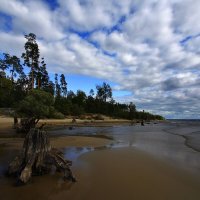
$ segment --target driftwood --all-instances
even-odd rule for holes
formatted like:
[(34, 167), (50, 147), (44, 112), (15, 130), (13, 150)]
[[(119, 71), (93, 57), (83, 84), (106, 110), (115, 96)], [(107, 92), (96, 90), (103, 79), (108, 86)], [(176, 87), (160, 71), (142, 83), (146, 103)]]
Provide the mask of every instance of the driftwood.
[(22, 151), (21, 151), (20, 155), (16, 156), (14, 160), (10, 163), (8, 171), (8, 175), (12, 175), (16, 176), (19, 183), (27, 183), (31, 178), (31, 176), (36, 175), (40, 175), (48, 173), (50, 173), (53, 167), (59, 172), (63, 172), (64, 176), (64, 179), (74, 182), (76, 181), (70, 169), (72, 162), (64, 159), (63, 156), (62, 152), (57, 149), (51, 148), (49, 140), (49, 138), (46, 132), (42, 130), (43, 124), (41, 128), (35, 129), (31, 129), (25, 138)]

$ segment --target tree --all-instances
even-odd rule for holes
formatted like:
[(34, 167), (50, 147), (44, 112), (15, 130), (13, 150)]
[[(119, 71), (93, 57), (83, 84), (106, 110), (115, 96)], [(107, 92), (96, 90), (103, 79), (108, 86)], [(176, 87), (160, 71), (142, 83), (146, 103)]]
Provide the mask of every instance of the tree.
[(94, 90), (92, 88), (89, 93), (89, 94), (92, 98), (94, 95)]
[(42, 64), (40, 68), (41, 74), (42, 74), (41, 81), (41, 85), (42, 89), (44, 89), (49, 86), (49, 77), (46, 67), (46, 63), (44, 62), (44, 58), (42, 58), (41, 64)]
[[(21, 89), (21, 87), (19, 91), (19, 81), (21, 77), (25, 76), (22, 65), (21, 66), (20, 59), (16, 56), (11, 56), (11, 55), (7, 53), (3, 53), (4, 57), (1, 61), (2, 67), (1, 65), (2, 72), (1, 70), (0, 88), (1, 98), (1, 102), (0, 104), (3, 106), (9, 107), (14, 105), (17, 101), (21, 100), (21, 96), (23, 99), (23, 93), (22, 95)], [(6, 73), (3, 71), (5, 70), (10, 71), (10, 76), (6, 78)], [(14, 77), (17, 77), (18, 74), (18, 79), (14, 81)]]
[(97, 98), (105, 102), (107, 102), (105, 101), (109, 98), (112, 98), (112, 90), (109, 84), (108, 84), (104, 82), (103, 83), (101, 87), (101, 85), (97, 85), (96, 87), (97, 91)]
[(81, 90), (77, 90), (76, 96), (75, 99), (75, 103), (77, 103), (79, 105), (84, 105), (86, 101), (87, 96), (86, 96), (85, 92)]
[(136, 106), (132, 103), (134, 102), (130, 102), (129, 107), (128, 105), (129, 109), (129, 119), (132, 120), (133, 120), (135, 112), (136, 112)]
[(26, 124), (27, 127), (25, 128), (27, 132), (38, 123), (39, 120), (41, 119), (49, 116), (51, 109), (54, 103), (54, 99), (52, 95), (51, 94), (41, 90), (35, 89), (33, 90), (31, 90), (29, 94), (20, 102), (19, 103), (16, 109), (16, 112), (19, 116), (28, 118), (28, 124)]
[(8, 67), (5, 61), (5, 58), (6, 54), (4, 52), (4, 59), (0, 59), (0, 69), (4, 72)]
[(56, 72), (55, 77), (55, 94), (56, 98), (60, 98), (61, 94), (61, 88), (59, 83), (58, 82), (58, 75)]
[(46, 84), (45, 87), (42, 88), (43, 90), (50, 93), (54, 96), (54, 94), (55, 84), (51, 81), (49, 81), (47, 86)]
[(76, 96), (72, 90), (71, 90), (69, 91), (68, 91), (67, 95), (67, 99), (70, 101), (72, 101), (75, 97)]
[(13, 101), (12, 91), (13, 87), (12, 82), (11, 80), (6, 78), (7, 77), (2, 76), (1, 78), (0, 76), (0, 107), (10, 107), (12, 105)]
[(60, 76), (61, 90), (62, 93), (65, 98), (67, 94), (67, 82), (66, 82), (64, 74), (61, 74)]
[(37, 78), (36, 85), (39, 90), (41, 88), (44, 89), (49, 85), (49, 77), (48, 73), (46, 69), (46, 64), (44, 60), (44, 59), (43, 57), (41, 63), (40, 61), (41, 66), (39, 66), (38, 71), (36, 73)]
[(30, 87), (32, 90), (34, 87), (34, 81), (36, 77), (36, 72), (38, 71), (39, 67), (39, 55), (40, 57), (39, 49), (38, 45), (36, 41), (36, 35), (32, 33), (27, 34), (29, 35), (25, 35), (25, 37), (27, 40), (24, 47), (25, 47), (25, 53), (22, 54), (22, 58), (24, 59), (24, 65), (26, 65), (31, 68), (31, 70), (29, 74), (29, 78), (30, 82), (29, 81)]
[(11, 68), (10, 69), (12, 84), (14, 81), (14, 77), (18, 76), (16, 75), (19, 74), (17, 75), (22, 75), (24, 74), (22, 64), (21, 66), (20, 60), (17, 56), (13, 55), (15, 56), (12, 56), (6, 53), (6, 55), (4, 52), (4, 65), (6, 66), (6, 70), (7, 69)]

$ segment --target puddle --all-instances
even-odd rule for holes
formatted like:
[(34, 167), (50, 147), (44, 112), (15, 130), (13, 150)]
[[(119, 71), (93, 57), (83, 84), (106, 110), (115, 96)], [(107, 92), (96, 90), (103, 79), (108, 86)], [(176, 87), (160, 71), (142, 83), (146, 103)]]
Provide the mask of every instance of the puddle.
[(68, 147), (63, 149), (65, 159), (66, 159), (70, 160), (74, 162), (75, 160), (76, 162), (78, 158), (82, 155), (89, 152), (100, 150), (113, 149), (118, 148), (131, 147), (135, 147), (133, 146), (135, 145), (130, 142), (117, 141), (117, 142), (112, 143), (104, 146), (94, 147)]

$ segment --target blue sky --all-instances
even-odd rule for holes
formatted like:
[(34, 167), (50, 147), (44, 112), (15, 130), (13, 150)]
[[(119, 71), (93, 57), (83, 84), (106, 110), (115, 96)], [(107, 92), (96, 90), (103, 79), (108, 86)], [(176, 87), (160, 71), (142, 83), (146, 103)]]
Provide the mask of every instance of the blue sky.
[(194, 0), (124, 0), (122, 1), (114, 0), (14, 0), (0, 0), (0, 52), (5, 52), (19, 56), (24, 50), (24, 35), (32, 32), (36, 34), (40, 48), (41, 54), (45, 59), (49, 71), (52, 77), (54, 73), (65, 73), (68, 84), (68, 90), (75, 90), (80, 89), (87, 92), (97, 84), (101, 84), (104, 81), (108, 82), (113, 88), (114, 98), (118, 101), (125, 103), (134, 102), (138, 109), (144, 109), (151, 112), (163, 115), (167, 118), (199, 118), (200, 104), (199, 105), (200, 95), (200, 23), (198, 23), (200, 16), (199, 10), (200, 6), (200, 1)]
[[(101, 79), (95, 78), (91, 76), (84, 75), (70, 74), (66, 74), (66, 80), (68, 84), (68, 90), (71, 90), (75, 92), (80, 89), (84, 91), (88, 96), (91, 89), (93, 89), (95, 93), (96, 91), (96, 85), (102, 85), (103, 82), (109, 82), (110, 86), (113, 88), (115, 85), (115, 83), (113, 83), (104, 79)], [(113, 90), (113, 96), (116, 98), (126, 95), (130, 95), (132, 93), (129, 91)], [(52, 80), (54, 80), (54, 74), (50, 74), (52, 73), (49, 74)]]

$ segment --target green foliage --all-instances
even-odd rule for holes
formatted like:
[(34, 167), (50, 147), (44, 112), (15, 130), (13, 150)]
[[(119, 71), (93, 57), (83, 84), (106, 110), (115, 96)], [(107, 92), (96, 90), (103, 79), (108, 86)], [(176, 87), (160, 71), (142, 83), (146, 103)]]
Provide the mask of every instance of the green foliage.
[(37, 73), (39, 69), (39, 56), (40, 58), (38, 43), (37, 45), (36, 39), (36, 35), (32, 33), (27, 34), (29, 35), (25, 35), (25, 37), (27, 40), (24, 47), (25, 49), (25, 53), (22, 54), (22, 58), (24, 59), (24, 65), (25, 65), (31, 68), (31, 70), (29, 74), (29, 86), (32, 90), (34, 87), (34, 81), (37, 76)]
[(34, 117), (37, 119), (46, 118), (44, 117), (49, 117), (49, 116), (51, 112), (51, 108), (54, 102), (54, 100), (53, 96), (49, 93), (42, 91), (43, 90), (33, 89), (35, 90), (31, 90), (29, 94), (25, 97), (25, 99), (21, 101), (18, 105), (16, 110), (19, 115), (25, 117)]
[(63, 114), (65, 115), (69, 115), (70, 113), (70, 109), (72, 105), (70, 101), (67, 100), (67, 98), (61, 97), (57, 98), (56, 96), (55, 100), (55, 104), (54, 105), (56, 110), (57, 110)]
[(48, 118), (60, 119), (64, 119), (65, 117), (62, 113), (57, 111), (52, 105), (50, 108), (50, 112)]
[(13, 91), (12, 81), (4, 77), (0, 77), (0, 107), (10, 107), (12, 105), (13, 101), (13, 96), (12, 93), (13, 95), (12, 91)]
[[(8, 67), (5, 61), (5, 58), (4, 56), (4, 59), (1, 59), (0, 57), (0, 70), (4, 72)], [(5, 54), (3, 55), (5, 56)]]
[(102, 85), (98, 85), (96, 86), (97, 92), (97, 98), (105, 102), (106, 102), (107, 99), (112, 98), (112, 90), (109, 84), (108, 84), (104, 82), (103, 83)]
[(78, 116), (82, 115), (83, 113), (84, 115), (84, 108), (81, 106), (77, 104), (73, 104), (73, 106), (71, 108), (71, 114)]
[(49, 77), (48, 73), (46, 69), (46, 63), (44, 62), (44, 58), (42, 58), (41, 65), (38, 69), (36, 73), (36, 86), (39, 90), (40, 88), (44, 89), (47, 88), (49, 85)]
[(87, 97), (84, 91), (78, 90), (77, 91), (77, 92), (73, 99), (72, 103), (73, 101), (73, 103), (83, 107), (85, 107), (85, 105)]
[(64, 119), (66, 117), (60, 112), (56, 111), (56, 113), (55, 111), (52, 117), (52, 118), (57, 119)]
[(89, 93), (89, 94), (92, 98), (94, 95), (94, 90), (92, 88)]
[(136, 117), (136, 106), (132, 103), (134, 102), (130, 102), (129, 107), (129, 119), (132, 120)]
[(55, 77), (55, 96), (58, 98), (62, 97), (61, 96), (61, 89), (60, 85), (58, 81), (58, 75), (56, 72)]
[(61, 74), (60, 76), (61, 90), (63, 96), (66, 97), (67, 93), (67, 82), (66, 82), (64, 74)]
[(16, 74), (21, 75), (23, 75), (24, 74), (22, 64), (21, 66), (20, 59), (16, 56), (12, 56), (6, 53), (4, 53), (4, 60), (2, 61), (3, 63), (2, 70), (9, 69), (9, 70), (11, 74), (11, 78), (12, 82), (14, 81), (14, 77), (15, 77), (18, 75)]

